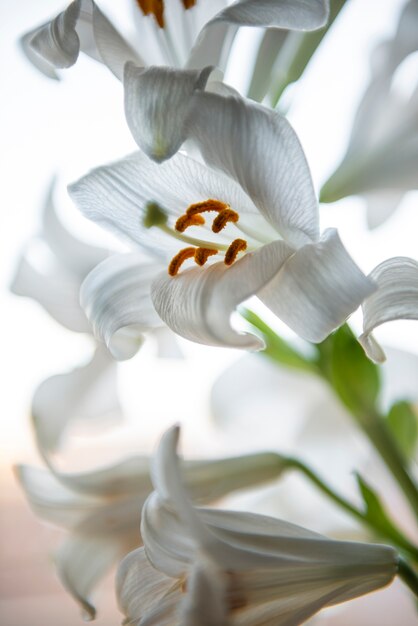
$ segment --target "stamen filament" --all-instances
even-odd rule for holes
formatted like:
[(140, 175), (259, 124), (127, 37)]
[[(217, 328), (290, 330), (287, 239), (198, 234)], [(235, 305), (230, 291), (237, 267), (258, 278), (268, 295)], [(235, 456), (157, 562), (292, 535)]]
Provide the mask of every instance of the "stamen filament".
[(173, 237), (176, 239), (197, 247), (206, 248), (219, 251), (220, 250), (227, 251), (230, 245), (216, 242), (212, 242), (203, 240), (186, 235), (174, 230), (165, 224), (160, 225), (156, 225), (160, 230)]

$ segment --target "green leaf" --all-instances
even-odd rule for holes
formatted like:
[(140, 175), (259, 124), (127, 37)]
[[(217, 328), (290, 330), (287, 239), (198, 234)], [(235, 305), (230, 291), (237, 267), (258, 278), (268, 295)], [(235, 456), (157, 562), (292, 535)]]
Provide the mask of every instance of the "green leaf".
[(391, 408), (387, 416), (387, 424), (399, 447), (408, 460), (413, 457), (416, 447), (418, 436), (418, 416), (411, 405), (405, 401), (401, 401), (394, 404)]
[(276, 362), (287, 367), (318, 373), (316, 365), (313, 361), (309, 359), (296, 350), (282, 338), (278, 335), (262, 320), (253, 311), (246, 309), (241, 309), (240, 313), (252, 326), (258, 330), (266, 345), (266, 347), (262, 353), (263, 355), (267, 356)]
[(375, 405), (380, 389), (380, 374), (377, 366), (369, 360), (349, 327), (345, 324), (317, 347), (319, 353), (318, 364), (323, 374), (328, 380), (342, 401), (353, 414), (360, 416), (376, 413)]
[(365, 506), (364, 514), (368, 521), (379, 531), (384, 535), (392, 538), (395, 543), (406, 550), (410, 551), (410, 546), (406, 541), (402, 534), (398, 530), (386, 513), (378, 495), (374, 490), (359, 473), (356, 473), (356, 477), (358, 484)]

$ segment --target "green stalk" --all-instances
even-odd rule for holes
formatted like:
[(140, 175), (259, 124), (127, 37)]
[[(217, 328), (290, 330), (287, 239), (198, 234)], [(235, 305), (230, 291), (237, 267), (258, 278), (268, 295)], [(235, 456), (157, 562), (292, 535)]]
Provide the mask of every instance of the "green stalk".
[(357, 519), (375, 533), (384, 539), (395, 545), (415, 561), (418, 563), (418, 548), (413, 544), (402, 534), (400, 530), (393, 525), (389, 526), (380, 526), (368, 519), (365, 513), (353, 505), (347, 500), (337, 493), (328, 485), (310, 468), (297, 458), (287, 457), (286, 465), (288, 469), (295, 469), (299, 471), (319, 489), (323, 493), (338, 506)]
[(296, 48), (288, 65), (279, 83), (276, 85), (272, 94), (272, 107), (276, 107), (278, 102), (284, 91), (290, 84), (297, 81), (302, 75), (306, 67), (336, 18), (347, 0), (331, 0), (329, 21), (324, 28), (316, 31), (307, 33), (301, 36), (299, 44)]
[(398, 575), (414, 594), (418, 598), (418, 577), (416, 573), (406, 561), (402, 558), (400, 558), (398, 566)]

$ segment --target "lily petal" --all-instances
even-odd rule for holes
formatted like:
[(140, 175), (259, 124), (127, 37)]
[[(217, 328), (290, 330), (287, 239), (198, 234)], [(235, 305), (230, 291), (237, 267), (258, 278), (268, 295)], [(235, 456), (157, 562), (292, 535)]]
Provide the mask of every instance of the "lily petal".
[(59, 78), (53, 68), (67, 68), (75, 64), (81, 51), (95, 59), (104, 63), (118, 78), (122, 79), (124, 64), (128, 61), (133, 61), (138, 64), (144, 63), (141, 58), (123, 38), (107, 18), (100, 10), (93, 0), (74, 0), (65, 10), (49, 22), (24, 35), (21, 41), (22, 47), (28, 58), (37, 68), (49, 77)]
[(198, 69), (210, 65), (224, 70), (227, 64), (228, 56), (235, 38), (238, 28), (228, 23), (217, 22), (209, 25), (202, 30), (191, 52), (186, 65), (187, 69)]
[(11, 292), (17, 295), (31, 298), (40, 304), (52, 318), (67, 329), (77, 332), (91, 333), (91, 329), (87, 319), (79, 304), (79, 297), (80, 281), (69, 274), (62, 267), (57, 266), (47, 273), (42, 272), (29, 261), (25, 253), (19, 261), (10, 288)]
[(87, 277), (82, 285), (80, 296), (81, 305), (84, 309), (93, 328), (95, 335), (104, 342), (113, 356), (119, 360), (129, 359), (134, 355), (142, 344), (144, 331), (162, 326), (161, 320), (156, 313), (151, 300), (150, 294), (152, 281), (162, 268), (159, 264), (144, 262), (144, 257), (138, 253), (113, 255), (97, 266)]
[(249, 253), (230, 267), (220, 262), (203, 269), (198, 268), (182, 271), (179, 275), (172, 277), (165, 273), (160, 275), (153, 284), (151, 293), (154, 306), (163, 321), (176, 333), (195, 342), (216, 346), (226, 346), (247, 349), (261, 349), (264, 343), (255, 336), (236, 332), (231, 326), (230, 318), (237, 306), (264, 287), (276, 274), (294, 251), (281, 240), (264, 245), (254, 252)]
[[(137, 144), (149, 157), (158, 162), (168, 159), (179, 149), (186, 138), (186, 122), (192, 106), (191, 96), (195, 91), (204, 90), (206, 83), (213, 68), (209, 66), (199, 70), (176, 70), (172, 68), (156, 67), (147, 68), (137, 67), (132, 63), (126, 63), (124, 77), (125, 99), (125, 112), (128, 125)], [(167, 115), (168, 106), (171, 114)]]
[[(144, 548), (138, 548), (126, 556), (121, 562), (117, 572), (116, 581), (116, 592), (119, 606), (123, 614), (134, 623), (139, 619), (143, 620), (148, 626), (172, 624), (176, 605), (180, 595), (180, 582), (166, 576), (151, 566), (145, 554)], [(164, 621), (169, 618), (169, 622)]]
[(404, 319), (418, 320), (418, 262), (408, 257), (394, 257), (383, 262), (372, 271), (369, 276), (378, 286), (378, 290), (363, 302), (363, 333), (359, 339), (369, 357), (376, 362), (382, 362), (386, 359), (384, 352), (371, 333), (378, 326), (389, 321)]
[(262, 214), (288, 242), (296, 247), (317, 240), (319, 236), (318, 206), (308, 165), (297, 136), (285, 118), (277, 113), (240, 98), (224, 97), (211, 93), (197, 94), (193, 95), (194, 107), (189, 119), (189, 135), (196, 143), (208, 164), (228, 174), (246, 191)]
[(32, 402), (32, 412), (39, 448), (45, 453), (52, 452), (58, 448), (63, 435), (70, 423), (76, 420), (91, 420), (108, 418), (121, 419), (121, 410), (117, 396), (115, 364), (105, 347), (98, 347), (92, 359), (87, 365), (77, 368), (69, 373), (55, 375), (42, 382), (35, 392)]
[(376, 288), (372, 278), (364, 275), (351, 258), (344, 247), (335, 229), (327, 229), (318, 243), (306, 245), (298, 250), (285, 264), (281, 272), (263, 289), (257, 294), (266, 305), (291, 328), (303, 338), (314, 343), (322, 341), (334, 330), (342, 324), (345, 320)]
[(329, 16), (329, 0), (312, 0), (308, 3), (304, 0), (240, 0), (228, 7), (215, 17), (213, 21), (224, 20), (244, 26), (275, 27), (282, 29), (309, 31), (318, 29), (325, 25)]
[(80, 42), (76, 31), (76, 27), (80, 12), (81, 4), (80, 0), (74, 0), (65, 10), (52, 20), (32, 32), (29, 45), (40, 57), (49, 63), (52, 67), (59, 68), (67, 68), (73, 65), (76, 61), (78, 57), (80, 49)]

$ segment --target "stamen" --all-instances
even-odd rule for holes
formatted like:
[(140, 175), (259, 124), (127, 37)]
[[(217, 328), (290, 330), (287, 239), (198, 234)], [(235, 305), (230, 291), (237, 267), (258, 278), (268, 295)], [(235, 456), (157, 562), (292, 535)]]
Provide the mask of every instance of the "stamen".
[(214, 233), (218, 233), (225, 227), (228, 222), (236, 223), (239, 219), (239, 214), (231, 209), (227, 208), (221, 211), (215, 218), (212, 225), (212, 230)]
[(175, 230), (179, 232), (184, 232), (188, 227), (193, 226), (203, 225), (205, 223), (205, 219), (199, 214), (193, 215), (189, 215), (185, 214), (177, 219), (175, 226)]
[(182, 3), (185, 9), (186, 10), (190, 9), (195, 5), (197, 0), (182, 0)]
[(189, 247), (184, 249), (183, 249), (178, 253), (174, 256), (170, 263), (168, 268), (168, 272), (170, 276), (176, 276), (181, 266), (186, 260), (195, 256), (196, 248)]
[(142, 11), (144, 15), (148, 15), (153, 14), (159, 27), (164, 28), (164, 0), (137, 0), (137, 4)]
[(186, 213), (189, 216), (195, 215), (200, 213), (213, 211), (220, 212), (228, 208), (228, 205), (220, 201), (213, 199), (208, 199), (208, 200), (196, 203), (189, 206)]
[(247, 250), (247, 242), (242, 239), (235, 239), (230, 245), (228, 249), (225, 254), (224, 262), (228, 267), (235, 261), (237, 256), (239, 252)]
[(209, 257), (218, 254), (218, 250), (211, 249), (207, 248), (203, 248), (199, 247), (200, 248), (197, 248), (194, 255), (194, 259), (196, 263), (200, 266), (204, 266), (206, 262)]

